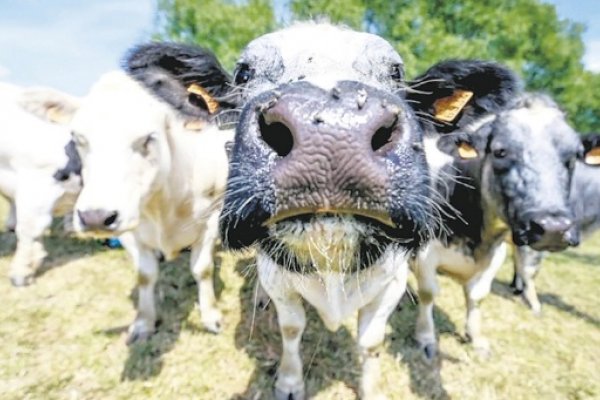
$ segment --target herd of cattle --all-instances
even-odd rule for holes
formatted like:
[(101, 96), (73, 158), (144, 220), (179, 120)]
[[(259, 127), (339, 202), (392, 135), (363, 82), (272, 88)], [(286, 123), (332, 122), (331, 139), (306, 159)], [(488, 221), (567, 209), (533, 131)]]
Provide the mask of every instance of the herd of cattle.
[(358, 345), (362, 366), (360, 397), (379, 398), (378, 359), (387, 321), (404, 294), (409, 270), (417, 276), (419, 304), (416, 338), (428, 360), (438, 354), (432, 304), (438, 292), (437, 270), (447, 273), (463, 286), (467, 307), (466, 334), (476, 349), (486, 352), (490, 346), (482, 333), (479, 303), (488, 293), (510, 245), (514, 247), (515, 286), (535, 312), (541, 311), (533, 280), (545, 251), (557, 251), (576, 245), (600, 223), (600, 135), (580, 136), (568, 126), (563, 113), (546, 94), (525, 93), (513, 72), (495, 62), (464, 60), (442, 61), (411, 82), (404, 79), (402, 57), (381, 37), (323, 23), (304, 22), (255, 39), (243, 50), (232, 78), (208, 49), (170, 43), (153, 43), (133, 48), (125, 58), (123, 71), (104, 75), (82, 100), (50, 89), (24, 89), (9, 85), (0, 86), (0, 192), (11, 204), (7, 229), (15, 229), (18, 241), (9, 276), (14, 286), (30, 285), (46, 254), (41, 240), (53, 217), (65, 214), (76, 233), (98, 237), (118, 236), (137, 267), (139, 299), (127, 341), (140, 341), (153, 334), (157, 317), (154, 294), (160, 254), (172, 260), (182, 248), (191, 247), (191, 269), (198, 284), (200, 314), (205, 329), (218, 334), (222, 323), (213, 288), (213, 249), (219, 236), (225, 249), (255, 248), (260, 284), (276, 307), (283, 345), (275, 389), (276, 399), (304, 399), (305, 393), (299, 343), (305, 326), (304, 300), (313, 305), (328, 329), (336, 330), (344, 319), (358, 311)]

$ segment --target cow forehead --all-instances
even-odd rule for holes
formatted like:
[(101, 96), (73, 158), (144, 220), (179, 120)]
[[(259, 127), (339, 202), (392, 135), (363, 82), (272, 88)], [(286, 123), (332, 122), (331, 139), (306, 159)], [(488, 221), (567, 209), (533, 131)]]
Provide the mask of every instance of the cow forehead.
[(574, 130), (569, 126), (562, 111), (553, 103), (534, 102), (521, 107), (506, 112), (499, 120), (499, 131), (512, 140), (527, 144), (526, 148), (533, 149), (541, 146), (556, 147), (560, 150), (575, 150), (579, 142), (578, 137)]
[(254, 40), (247, 46), (240, 59), (240, 63), (247, 63), (258, 69), (258, 73), (268, 77), (272, 83), (285, 83), (303, 78), (309, 81), (318, 81), (319, 77), (330, 75), (340, 80), (356, 80), (378, 86), (388, 86), (395, 83), (389, 78), (392, 64), (402, 65), (402, 58), (387, 41), (378, 36), (324, 23), (299, 23), (285, 29), (262, 36)]
[(72, 122), (73, 131), (96, 141), (105, 140), (112, 141), (116, 147), (121, 143), (129, 144), (130, 140), (134, 140), (139, 136), (164, 129), (164, 123), (167, 110), (165, 106), (156, 99), (136, 82), (123, 73), (113, 72), (102, 77), (92, 88), (90, 92), (84, 99)]

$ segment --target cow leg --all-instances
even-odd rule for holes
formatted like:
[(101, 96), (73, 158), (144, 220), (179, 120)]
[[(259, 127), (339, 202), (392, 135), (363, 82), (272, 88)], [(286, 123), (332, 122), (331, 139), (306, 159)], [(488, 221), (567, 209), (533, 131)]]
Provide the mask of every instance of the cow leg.
[[(513, 257), (515, 272), (515, 277), (512, 282), (515, 283), (515, 292), (522, 295), (523, 299), (531, 309), (534, 314), (539, 315), (541, 312), (541, 305), (538, 298), (534, 280), (541, 266), (541, 262), (543, 257), (543, 253), (534, 250), (526, 246), (518, 247), (514, 247)], [(518, 288), (521, 291), (517, 292)]]
[(6, 200), (9, 202), (9, 211), (5, 224), (5, 231), (10, 232), (15, 232), (16, 228), (17, 221), (16, 216), (16, 208), (15, 204), (13, 200), (7, 198)]
[(262, 287), (271, 299), (276, 308), (282, 341), (282, 353), (274, 389), (275, 400), (305, 400), (305, 390), (302, 361), (300, 354), (300, 346), (302, 335), (306, 325), (306, 318), (305, 313), (300, 295), (291, 288), (284, 274), (276, 264), (259, 251), (257, 258), (257, 266), (260, 283)]
[(68, 212), (62, 217), (63, 221), (63, 232), (66, 234), (72, 234), (75, 232), (74, 225), (73, 216), (73, 212)]
[(486, 356), (490, 355), (490, 347), (489, 342), (481, 332), (481, 317), (480, 302), (490, 293), (493, 280), (506, 257), (506, 243), (502, 242), (495, 250), (486, 268), (478, 273), (466, 282), (463, 286), (467, 309), (466, 324), (466, 334), (473, 346), (481, 355)]
[[(10, 280), (13, 285), (19, 287), (28, 285), (33, 282), (36, 271), (42, 263), (47, 254), (43, 244), (43, 235), (52, 223), (52, 212), (56, 201), (63, 192), (54, 184), (46, 187), (42, 184), (34, 187), (23, 186), (18, 189), (14, 203), (16, 210), (16, 228), (17, 244), (16, 251), (10, 266)], [(44, 183), (37, 177), (30, 177), (32, 183)]]
[(137, 289), (138, 293), (137, 314), (135, 319), (129, 329), (129, 334), (127, 340), (128, 344), (147, 339), (154, 333), (156, 321), (156, 308), (154, 295), (155, 287), (158, 277), (158, 261), (152, 249), (144, 245), (137, 240), (133, 233), (125, 233), (119, 238), (123, 246), (128, 252), (137, 271)]
[(397, 274), (384, 290), (370, 303), (359, 310), (358, 329), (358, 346), (362, 367), (360, 386), (360, 399), (383, 399), (387, 398), (381, 393), (380, 378), (380, 352), (382, 351), (387, 321), (398, 304), (406, 289), (408, 266), (404, 263), (399, 269)]
[(222, 314), (216, 306), (216, 299), (214, 289), (214, 261), (213, 256), (215, 243), (218, 235), (218, 213), (213, 213), (208, 219), (204, 235), (200, 243), (192, 246), (191, 263), (191, 269), (198, 286), (199, 309), (200, 311), (202, 324), (209, 332), (218, 333), (221, 331)]
[(420, 253), (416, 262), (415, 273), (418, 283), (418, 294), (419, 298), (418, 309), (418, 315), (416, 325), (415, 337), (426, 358), (429, 362), (437, 356), (438, 348), (435, 331), (435, 325), (433, 317), (434, 298), (439, 292), (439, 288), (437, 280), (437, 272), (436, 268), (437, 264), (432, 255), (428, 254), (426, 252)]

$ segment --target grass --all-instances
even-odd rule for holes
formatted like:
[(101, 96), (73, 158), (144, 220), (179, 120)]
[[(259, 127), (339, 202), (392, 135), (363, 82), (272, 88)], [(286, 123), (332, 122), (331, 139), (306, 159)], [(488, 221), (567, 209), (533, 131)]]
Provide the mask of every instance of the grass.
[[(226, 323), (224, 332), (218, 336), (203, 332), (195, 306), (196, 287), (187, 267), (188, 254), (184, 254), (175, 262), (163, 264), (158, 289), (161, 319), (157, 334), (150, 341), (129, 347), (125, 346), (125, 332), (134, 315), (132, 289), (136, 276), (123, 250), (108, 250), (94, 242), (49, 235), (46, 242), (50, 255), (34, 286), (23, 289), (12, 288), (7, 279), (9, 263), (15, 246), (14, 234), (1, 233), (0, 241), (0, 398), (8, 399), (269, 399), (280, 350), (280, 344), (274, 308), (254, 311), (255, 275), (250, 258), (238, 259), (221, 252), (218, 259), (220, 304)], [(504, 265), (489, 297), (483, 304), (484, 329), (492, 343), (494, 353), (489, 360), (480, 360), (463, 340), (464, 309), (461, 289), (448, 278), (441, 277), (442, 293), (435, 313), (443, 355), (440, 368), (430, 368), (422, 360), (411, 337), (415, 325), (416, 307), (408, 300), (403, 301), (402, 310), (395, 313), (390, 322), (386, 342), (387, 352), (382, 355), (384, 391), (393, 399), (445, 398), (470, 399), (600, 399), (600, 311), (598, 294), (600, 286), (600, 236), (596, 236), (577, 249), (554, 255), (547, 259), (537, 282), (544, 309), (542, 318), (534, 317), (508, 289), (511, 272), (510, 264)], [(359, 369), (355, 346), (355, 320), (350, 321), (334, 334), (326, 331), (314, 312), (309, 310), (309, 323), (303, 339), (303, 354), (308, 392), (314, 399), (352, 399), (356, 397)], [(5, 215), (6, 205), (0, 204), (0, 212)]]

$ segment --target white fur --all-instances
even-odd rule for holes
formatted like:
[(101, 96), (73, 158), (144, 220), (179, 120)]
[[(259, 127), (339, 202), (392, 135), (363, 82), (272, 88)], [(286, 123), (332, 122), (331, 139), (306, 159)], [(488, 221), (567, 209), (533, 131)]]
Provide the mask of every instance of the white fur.
[[(116, 72), (106, 75), (94, 86), (74, 118), (72, 126), (80, 144), (78, 148), (82, 157), (84, 188), (76, 205), (78, 211), (101, 209), (116, 211), (120, 214), (111, 233), (123, 233), (124, 246), (131, 255), (140, 275), (139, 290), (138, 316), (131, 328), (130, 341), (151, 335), (155, 322), (154, 286), (157, 276), (157, 261), (153, 250), (160, 250), (168, 260), (174, 258), (183, 247), (192, 246), (191, 267), (199, 286), (199, 302), (203, 323), (211, 331), (219, 331), (221, 315), (216, 307), (212, 282), (212, 253), (218, 232), (218, 214), (220, 210), (220, 198), (225, 188), (228, 166), (224, 143), (233, 139), (233, 131), (221, 131), (210, 124), (202, 131), (186, 131), (180, 118), (166, 105), (160, 102), (125, 74)], [(139, 148), (150, 134), (152, 138), (145, 155)], [(80, 219), (76, 217), (75, 226), (78, 231), (84, 230)]]
[[(18, 241), (16, 252), (11, 264), (10, 276), (14, 284), (29, 284), (46, 254), (42, 242), (42, 235), (50, 225), (53, 215), (63, 215), (71, 210), (80, 187), (80, 179), (75, 177), (60, 183), (52, 176), (60, 169), (65, 167), (68, 161), (65, 148), (70, 139), (68, 127), (43, 119), (43, 105), (45, 97), (52, 97), (56, 102), (61, 99), (60, 93), (52, 90), (39, 88), (34, 91), (0, 83), (0, 192), (11, 204), (10, 214), (7, 226), (16, 230)], [(34, 114), (28, 111), (32, 103), (38, 104), (36, 109), (39, 113)]]

